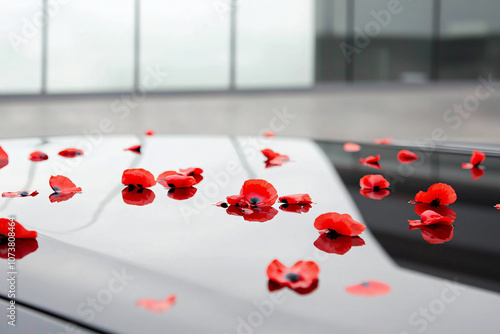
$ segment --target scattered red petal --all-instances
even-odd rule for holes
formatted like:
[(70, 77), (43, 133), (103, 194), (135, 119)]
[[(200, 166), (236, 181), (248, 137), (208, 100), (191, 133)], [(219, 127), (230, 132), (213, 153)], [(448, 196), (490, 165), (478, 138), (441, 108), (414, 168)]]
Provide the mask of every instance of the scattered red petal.
[(134, 145), (128, 148), (124, 149), (126, 151), (131, 151), (137, 154), (141, 154), (141, 145)]
[(430, 204), (433, 206), (446, 205), (454, 203), (457, 199), (457, 195), (452, 187), (446, 184), (442, 183), (436, 183), (428, 188), (427, 192), (420, 191), (420, 192), (416, 194), (414, 203), (425, 203)]
[(409, 230), (420, 229), (423, 237), (426, 241), (432, 244), (441, 244), (451, 240), (453, 238), (453, 234), (454, 226), (446, 223), (444, 224), (435, 224), (424, 226), (410, 227)]
[(173, 199), (176, 200), (186, 200), (193, 197), (196, 193), (197, 189), (193, 187), (184, 187), (186, 188), (181, 188), (169, 189), (168, 193), (168, 197)]
[(36, 152), (32, 152), (29, 156), (28, 159), (35, 162), (43, 161), (48, 159), (48, 155), (40, 151), (34, 151)]
[(158, 300), (148, 298), (137, 301), (137, 306), (139, 306), (143, 307), (147, 310), (158, 313), (160, 313), (168, 311), (172, 308), (175, 303), (177, 298), (175, 294), (173, 294), (168, 297), (162, 300), (156, 301)]
[(500, 204), (496, 204), (495, 207), (495, 208), (500, 210)]
[(361, 150), (361, 146), (357, 144), (348, 142), (350, 143), (345, 143), (343, 147), (344, 151), (349, 152), (357, 152)]
[(341, 214), (333, 212), (329, 212), (321, 215), (317, 217), (314, 223), (314, 227), (318, 230), (326, 232), (330, 231), (334, 231), (341, 235), (348, 236), (357, 236), (365, 230), (366, 226), (363, 224), (354, 220), (349, 214)]
[(58, 153), (61, 156), (68, 158), (74, 158), (74, 157), (83, 155), (84, 153), (82, 150), (73, 148), (69, 148), (64, 150), (63, 150)]
[(470, 162), (472, 165), (477, 167), (477, 166), (485, 160), (485, 153), (478, 151), (473, 151), (473, 153), (471, 157)]
[(34, 197), (38, 195), (39, 194), (38, 191), (31, 192), (31, 193), (28, 191), (20, 191), (18, 192), (6, 192), (2, 193), (2, 197), (8, 198), (27, 197)]
[[(297, 288), (293, 289), (293, 291), (299, 294), (304, 295), (308, 294), (314, 291), (318, 286), (318, 280), (315, 280), (309, 287), (305, 288)], [(287, 286), (283, 285), (282, 285), (272, 280), (268, 280), (268, 288), (270, 292), (273, 292), (281, 289)]]
[(196, 184), (200, 183), (203, 179), (203, 177), (201, 174), (203, 173), (203, 169), (194, 167), (190, 167), (192, 168), (182, 169), (180, 169), (178, 173), (186, 176), (190, 176), (194, 178), (196, 182), (195, 184)]
[(418, 155), (408, 150), (400, 150), (397, 156), (398, 161), (401, 163), (405, 164), (409, 164), (418, 159)]
[(275, 133), (271, 131), (267, 131), (269, 132), (266, 132), (262, 135), (265, 137), (274, 137), (275, 135)]
[(447, 217), (441, 215), (433, 210), (426, 210), (421, 216), (421, 220), (408, 220), (411, 226), (415, 227), (419, 226), (423, 226), (435, 224), (452, 224), (453, 220)]
[(34, 239), (38, 236), (36, 231), (29, 231), (24, 228), (21, 224), (14, 220), (4, 218), (0, 218), (0, 234), (7, 236), (9, 235), (9, 232), (13, 232), (16, 239)]
[(64, 176), (58, 175), (56, 176), (51, 176), (49, 180), (49, 183), (51, 187), (55, 192), (60, 193), (69, 193), (82, 192), (82, 188), (78, 187), (68, 178)]
[(431, 210), (437, 213), (442, 216), (449, 218), (452, 222), (456, 219), (456, 212), (447, 206), (442, 205), (437, 207), (432, 206), (429, 204), (423, 203), (419, 203), (415, 205), (415, 211), (420, 217), (425, 212), (429, 210)]
[(193, 176), (189, 176), (183, 175), (173, 171), (168, 171), (159, 175), (157, 181), (163, 186), (169, 188), (184, 188), (191, 187), (197, 184), (196, 180)]
[(294, 195), (290, 195), (279, 197), (279, 202), (286, 204), (312, 204), (312, 202), (311, 197), (307, 194), (292, 194)]
[(1, 169), (6, 166), (7, 166), (9, 162), (7, 153), (3, 150), (1, 146), (0, 147), (0, 169)]
[(391, 287), (389, 285), (382, 282), (372, 280), (368, 280), (359, 284), (352, 285), (345, 288), (348, 293), (355, 295), (372, 297), (373, 296), (379, 296), (388, 294), (391, 290)]
[(361, 246), (366, 245), (364, 241), (361, 237), (355, 236), (356, 237), (344, 236), (338, 236), (336, 235), (332, 238), (329, 237), (329, 233), (321, 233), (317, 240), (314, 242), (314, 246), (318, 249), (327, 253), (334, 254), (343, 255), (349, 251), (353, 246)]
[(122, 190), (122, 197), (124, 202), (129, 205), (142, 206), (148, 205), (154, 201), (155, 195), (153, 191), (149, 189), (145, 188), (136, 188), (130, 189), (127, 187)]
[(300, 214), (302, 213), (306, 213), (313, 207), (309, 204), (283, 204), (279, 207), (282, 211), (296, 213)]
[(156, 183), (153, 174), (146, 170), (141, 168), (135, 169), (128, 169), (123, 172), (122, 177), (122, 184), (129, 186), (131, 185), (135, 187), (142, 188), (148, 188), (154, 186)]
[(145, 135), (150, 136), (151, 136), (155, 135), (155, 131), (151, 130), (147, 130), (145, 133)]
[(72, 198), (75, 194), (74, 192), (61, 193), (55, 192), (49, 196), (49, 199), (51, 203), (57, 203), (66, 201)]
[(269, 149), (264, 149), (261, 151), (267, 159), (267, 161), (265, 161), (266, 166), (264, 167), (268, 168), (276, 166), (280, 166), (290, 161), (289, 157), (286, 155), (282, 155), (273, 151)]
[(29, 254), (35, 252), (38, 248), (38, 243), (36, 239), (17, 239), (14, 247), (15, 251), (12, 251), (11, 247), (7, 244), (0, 245), (0, 258), (5, 259), (11, 258), (13, 255), (15, 259), (19, 260), (23, 258)]
[(394, 138), (390, 137), (386, 138), (380, 139), (375, 139), (372, 141), (376, 144), (385, 145), (392, 144), (394, 142)]
[(270, 264), (267, 269), (267, 275), (270, 280), (275, 282), (282, 286), (286, 286), (293, 290), (302, 289), (309, 289), (313, 284), (317, 283), (320, 270), (317, 264), (312, 261), (299, 261), (289, 268), (284, 266), (281, 262), (275, 259)]
[(375, 156), (369, 156), (364, 159), (362, 158), (359, 159), (360, 163), (365, 165), (366, 166), (374, 168), (379, 169), (381, 168), (379, 163), (380, 155)]

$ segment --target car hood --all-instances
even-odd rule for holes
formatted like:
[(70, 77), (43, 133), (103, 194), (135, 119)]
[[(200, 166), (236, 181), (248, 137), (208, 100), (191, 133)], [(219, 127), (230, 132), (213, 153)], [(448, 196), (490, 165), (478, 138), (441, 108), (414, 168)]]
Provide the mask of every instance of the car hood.
[[(38, 249), (17, 261), (17, 302), (94, 330), (125, 333), (183, 332), (188, 333), (315, 333), (416, 332), (428, 327), (435, 333), (468, 332), (494, 332), (499, 324), (496, 313), (500, 306), (499, 294), (401, 268), (387, 254), (368, 229), (361, 235), (366, 245), (352, 248), (346, 255), (328, 254), (313, 246), (319, 235), (313, 224), (316, 217), (325, 212), (347, 213), (360, 222), (365, 222), (347, 189), (322, 149), (312, 140), (288, 138), (167, 136), (116, 136), (102, 137), (82, 136), (2, 140), (1, 145), (9, 155), (9, 164), (0, 171), (1, 191), (37, 190), (41, 194), (32, 198), (0, 199), (0, 214), (4, 219), (12, 215), (28, 229), (38, 231)], [(280, 210), (273, 219), (266, 222), (250, 222), (240, 216), (228, 215), (225, 209), (212, 205), (229, 195), (238, 194), (244, 180), (267, 179), (281, 195), (308, 193), (315, 202), (309, 212), (300, 214)], [(165, 171), (197, 166), (203, 169), (204, 180), (196, 186), (196, 194), (189, 199), (175, 200), (168, 196), (168, 190), (158, 184), (151, 188), (155, 197), (150, 204), (141, 206), (125, 204), (122, 193), (121, 175), (126, 168), (144, 168), (156, 176)], [(300, 260), (313, 260), (320, 266), (319, 287), (311, 294), (301, 295), (289, 289), (272, 292), (268, 290), (266, 268), (275, 258), (289, 266)], [(64, 202), (51, 203), (48, 197), (52, 192), (48, 183), (51, 174), (68, 176), (83, 192)], [(367, 298), (346, 293), (345, 287), (369, 280), (381, 281), (392, 287), (388, 295)], [(177, 295), (177, 301), (170, 311), (158, 314), (137, 306), (137, 301), (145, 298), (162, 299), (172, 294)], [(279, 153), (289, 155), (291, 161), (282, 166), (266, 168), (261, 148), (270, 148)], [(81, 147), (85, 152), (83, 156), (70, 159), (58, 156), (59, 151), (69, 147)], [(36, 149), (50, 155), (47, 161), (32, 163), (26, 157)], [(142, 145), (141, 155), (123, 149), (137, 144)], [(6, 298), (8, 291), (5, 284), (0, 286), (0, 293)], [(2, 260), (2, 270), (8, 271), (6, 260)], [(430, 315), (422, 314), (422, 309), (430, 309)]]

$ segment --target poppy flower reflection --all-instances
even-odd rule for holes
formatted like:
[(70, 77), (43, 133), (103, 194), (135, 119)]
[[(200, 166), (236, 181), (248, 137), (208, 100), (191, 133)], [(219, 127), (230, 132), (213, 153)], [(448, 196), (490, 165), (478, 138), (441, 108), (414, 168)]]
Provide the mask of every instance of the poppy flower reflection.
[(35, 252), (38, 248), (38, 243), (36, 239), (16, 239), (15, 245), (14, 247), (15, 251), (13, 252), (11, 248), (9, 252), (9, 250), (8, 239), (6, 236), (0, 234), (0, 258), (7, 259), (13, 255), (15, 259), (19, 260), (23, 258), (31, 253)]
[(356, 247), (366, 245), (362, 238), (357, 236), (353, 237), (349, 236), (343, 236), (335, 232), (328, 232), (326, 233), (321, 233), (320, 235), (314, 243), (315, 247), (320, 250), (327, 253), (334, 254), (343, 255), (349, 251), (352, 247)]
[(425, 212), (429, 210), (431, 210), (441, 215), (442, 216), (449, 218), (451, 221), (455, 221), (456, 217), (456, 215), (455, 211), (450, 208), (449, 207), (444, 205), (438, 206), (433, 206), (429, 204), (423, 203), (419, 203), (415, 204), (415, 211), (420, 217)]
[(279, 197), (279, 202), (284, 204), (280, 206), (281, 210), (286, 212), (303, 213), (307, 213), (311, 207), (312, 201), (311, 197), (307, 194), (293, 194), (295, 195), (290, 195)]
[(382, 282), (372, 280), (368, 280), (361, 283), (345, 287), (345, 290), (349, 293), (355, 295), (369, 297), (385, 295), (391, 291), (391, 287), (387, 284)]
[(286, 212), (299, 213), (297, 214), (306, 213), (313, 207), (309, 204), (284, 204), (280, 205), (279, 209)]
[(312, 261), (299, 261), (291, 267), (286, 267), (279, 261), (275, 259), (269, 265), (267, 269), (267, 275), (269, 279), (268, 288), (271, 292), (278, 290), (284, 287), (287, 287), (300, 294), (306, 294), (310, 293), (316, 289), (318, 285), (318, 275), (320, 270), (317, 264)]
[(48, 159), (48, 155), (40, 151), (34, 151), (36, 152), (32, 152), (29, 156), (28, 159), (35, 162), (43, 161)]
[(187, 187), (185, 188), (178, 188), (172, 189), (172, 188), (168, 190), (168, 197), (173, 199), (176, 200), (186, 200), (193, 197), (196, 193), (197, 189), (193, 187)]
[(155, 195), (153, 191), (149, 189), (145, 188), (138, 188), (131, 186), (122, 189), (122, 197), (124, 202), (129, 205), (142, 206), (148, 205), (154, 201)]
[(1, 169), (6, 166), (7, 166), (9, 162), (7, 153), (3, 150), (1, 146), (0, 147), (0, 169)]
[(382, 175), (378, 174), (371, 174), (363, 176), (360, 180), (360, 194), (365, 197), (377, 200), (380, 200), (390, 194), (389, 188), (390, 184)]
[(58, 175), (56, 176), (51, 176), (49, 180), (49, 184), (54, 191), (54, 193), (49, 196), (50, 203), (67, 201), (73, 197), (75, 193), (79, 193), (82, 192), (82, 188), (78, 187), (68, 178), (64, 176)]
[(465, 169), (470, 169), (472, 178), (473, 181), (478, 179), (484, 175), (484, 167), (480, 165), (485, 159), (485, 153), (478, 151), (473, 151), (473, 153), (470, 160), (470, 163), (462, 163), (462, 168)]
[(282, 155), (269, 149), (264, 149), (260, 151), (262, 152), (262, 153), (267, 159), (265, 162), (265, 167), (268, 168), (277, 166), (281, 166), (285, 163), (289, 162), (290, 158), (286, 155)]
[(246, 208), (232, 205), (227, 207), (226, 211), (228, 215), (242, 216), (245, 221), (254, 222), (266, 222), (274, 218), (279, 211), (270, 206), (260, 207), (252, 207)]
[(451, 240), (453, 238), (453, 234), (454, 226), (446, 223), (442, 224), (443, 223), (436, 223), (436, 224), (411, 227), (408, 229), (411, 230), (420, 229), (423, 239), (432, 244), (441, 244)]
[(380, 155), (376, 155), (378, 156), (369, 156), (363, 159), (364, 158), (361, 158), (359, 159), (360, 163), (366, 166), (374, 168), (379, 169), (381, 168), (379, 163)]

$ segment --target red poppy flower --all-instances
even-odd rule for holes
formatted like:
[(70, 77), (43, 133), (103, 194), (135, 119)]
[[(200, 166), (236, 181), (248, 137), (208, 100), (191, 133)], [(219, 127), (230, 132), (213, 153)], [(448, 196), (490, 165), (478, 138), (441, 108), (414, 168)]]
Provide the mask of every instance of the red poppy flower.
[(38, 195), (39, 194), (38, 191), (31, 192), (31, 193), (28, 191), (20, 191), (18, 192), (6, 192), (2, 193), (2, 197), (8, 198), (25, 197), (34, 197)]
[(368, 198), (379, 200), (389, 195), (390, 191), (386, 188), (389, 188), (390, 184), (382, 175), (378, 174), (371, 174), (363, 176), (360, 180), (360, 194)]
[(147, 130), (144, 134), (148, 136), (152, 136), (155, 135), (155, 131), (153, 130)]
[(183, 188), (190, 187), (197, 184), (196, 179), (192, 176), (188, 176), (178, 173), (174, 171), (166, 171), (158, 176), (157, 181), (165, 187), (170, 188)]
[(295, 195), (291, 195), (279, 197), (279, 202), (286, 204), (312, 204), (312, 202), (311, 197), (307, 194), (293, 194)]
[(402, 150), (398, 152), (397, 158), (399, 162), (405, 164), (409, 164), (418, 159), (418, 155), (408, 150)]
[(448, 207), (443, 205), (439, 206), (433, 206), (429, 204), (423, 203), (417, 203), (415, 206), (415, 211), (420, 217), (425, 212), (429, 210), (433, 211), (442, 216), (449, 218), (452, 222), (456, 220), (456, 215), (455, 211)]
[(73, 148), (69, 148), (64, 150), (63, 150), (58, 153), (61, 156), (68, 158), (74, 158), (74, 157), (83, 155), (84, 153), (82, 150)]
[(354, 220), (349, 214), (341, 214), (333, 212), (329, 212), (321, 215), (317, 217), (314, 223), (314, 227), (318, 230), (324, 233), (330, 233), (335, 232), (340, 235), (347, 236), (357, 236), (365, 230), (366, 226), (363, 224)]
[(70, 179), (64, 176), (58, 175), (56, 176), (51, 176), (49, 180), (49, 183), (51, 187), (55, 192), (60, 193), (71, 193), (82, 192), (82, 188), (76, 186)]
[(196, 193), (197, 189), (193, 187), (184, 187), (186, 188), (181, 188), (169, 189), (168, 194), (167, 194), (169, 198), (171, 198), (175, 200), (186, 200), (193, 197)]
[(75, 194), (74, 192), (62, 193), (55, 192), (49, 196), (49, 199), (51, 203), (57, 203), (66, 201), (72, 198)]
[(454, 222), (450, 218), (443, 216), (436, 212), (432, 210), (426, 210), (421, 216), (421, 220), (408, 220), (411, 226), (415, 227), (436, 224), (451, 224)]
[[(38, 243), (36, 239), (16, 239), (15, 246), (15, 252), (12, 251), (9, 246), (6, 240), (4, 244), (2, 241), (2, 237), (0, 235), (0, 258), (7, 259), (13, 255), (15, 259), (19, 260), (23, 258), (29, 254), (35, 252), (38, 248)], [(4, 238), (7, 239), (7, 237)]]
[(138, 206), (144, 206), (149, 204), (153, 202), (155, 198), (155, 194), (152, 190), (145, 188), (139, 188), (127, 187), (122, 190), (122, 196), (123, 200), (126, 204)]
[(245, 221), (254, 222), (266, 222), (274, 218), (279, 211), (270, 206), (258, 207), (254, 207), (248, 208), (231, 205), (231, 206), (227, 207), (226, 212), (231, 215), (242, 216)]
[(373, 141), (375, 144), (384, 145), (392, 144), (394, 142), (394, 138), (390, 137), (386, 138), (380, 139), (374, 139)]
[(365, 245), (364, 240), (360, 237), (356, 236), (354, 237), (346, 236), (342, 236), (334, 232), (332, 233), (321, 233), (317, 240), (314, 242), (314, 246), (318, 249), (327, 253), (334, 254), (343, 255), (349, 251), (353, 246), (361, 246)]
[(283, 211), (287, 212), (300, 213), (298, 214), (305, 213), (306, 213), (313, 207), (309, 204), (281, 204), (279, 208)]
[(457, 198), (457, 196), (453, 188), (447, 184), (441, 183), (436, 183), (428, 188), (427, 192), (421, 191), (417, 193), (415, 197), (415, 201), (410, 201), (410, 203), (425, 203), (429, 204), (434, 207), (451, 204), (455, 202)]
[(276, 201), (278, 197), (276, 189), (271, 184), (264, 180), (260, 179), (251, 179), (244, 182), (239, 195), (228, 196), (227, 201), (230, 205), (251, 206), (255, 206), (259, 207), (266, 206), (272, 206)]
[(264, 167), (268, 168), (276, 166), (280, 166), (290, 161), (289, 157), (286, 155), (282, 155), (273, 151), (270, 149), (263, 149), (261, 151), (267, 159), (267, 161), (265, 161), (266, 166)]
[(203, 169), (199, 168), (191, 167), (192, 168), (183, 169), (179, 169), (179, 174), (185, 175), (186, 176), (190, 176), (194, 178), (196, 182), (196, 184), (200, 183), (203, 179), (203, 177), (201, 174), (203, 173)]
[(409, 230), (420, 229), (423, 239), (432, 244), (441, 244), (451, 240), (453, 238), (453, 234), (454, 226), (447, 223), (443, 224), (437, 223), (437, 224), (418, 226), (414, 227), (410, 226)]
[(360, 163), (366, 166), (374, 168), (379, 169), (381, 168), (379, 163), (380, 155), (375, 156), (369, 156), (364, 159), (362, 158), (359, 159)]
[(382, 282), (371, 280), (369, 280), (364, 282), (350, 286), (346, 287), (345, 290), (349, 293), (354, 295), (365, 296), (375, 296), (386, 295), (391, 291), (391, 287), (389, 285)]
[(496, 204), (495, 207), (495, 208), (500, 210), (500, 204)]
[(169, 296), (162, 300), (156, 301), (158, 300), (148, 298), (137, 301), (137, 306), (139, 306), (143, 307), (147, 310), (158, 313), (161, 313), (170, 310), (175, 303), (177, 298), (175, 294), (173, 294)]
[(36, 152), (32, 152), (29, 156), (29, 160), (36, 162), (41, 161), (43, 161), (48, 159), (48, 155), (40, 151), (34, 151)]
[(122, 179), (122, 184), (128, 186), (132, 186), (140, 188), (148, 188), (154, 186), (156, 183), (153, 174), (146, 170), (141, 168), (135, 169), (128, 169), (123, 172)]
[(350, 143), (345, 143), (343, 147), (344, 151), (349, 152), (357, 152), (361, 150), (361, 146), (357, 144), (348, 142)]
[(3, 150), (1, 146), (0, 147), (0, 169), (8, 165), (8, 161), (9, 162), (7, 153)]
[(262, 135), (265, 137), (274, 137), (275, 135), (275, 133), (271, 131), (267, 131), (269, 132), (266, 132)]
[(9, 233), (14, 233), (14, 237), (17, 239), (34, 239), (38, 236), (36, 231), (29, 231), (24, 228), (21, 224), (14, 220), (14, 221), (4, 218), (0, 218), (0, 235), (9, 236)]
[(313, 285), (318, 282), (318, 275), (320, 270), (317, 264), (312, 261), (299, 261), (289, 268), (285, 266), (279, 261), (275, 259), (270, 264), (267, 269), (267, 275), (270, 281), (277, 283), (281, 287), (285, 286), (297, 292), (305, 289), (309, 289)]
[(473, 151), (473, 153), (470, 160), (470, 163), (464, 163), (462, 164), (462, 168), (466, 169), (470, 169), (474, 167), (478, 167), (485, 159), (485, 153), (478, 151)]
[(124, 149), (126, 151), (131, 151), (137, 154), (141, 154), (141, 145), (134, 145), (128, 148)]

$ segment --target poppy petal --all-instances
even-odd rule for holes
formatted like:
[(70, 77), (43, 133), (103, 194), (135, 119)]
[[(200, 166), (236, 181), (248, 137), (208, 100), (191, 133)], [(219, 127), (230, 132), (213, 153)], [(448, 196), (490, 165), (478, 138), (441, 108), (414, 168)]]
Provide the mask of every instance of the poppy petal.
[(184, 188), (191, 187), (197, 183), (195, 178), (191, 176), (188, 176), (176, 173), (176, 174), (164, 176), (160, 175), (158, 179), (158, 183), (167, 188)]
[(73, 148), (69, 148), (64, 150), (63, 150), (58, 153), (61, 156), (68, 158), (73, 158), (77, 156), (81, 156), (85, 153), (82, 150)]
[(398, 152), (397, 158), (399, 162), (405, 164), (409, 164), (418, 159), (418, 155), (408, 150), (402, 150)]
[(387, 284), (382, 282), (371, 280), (369, 280), (364, 282), (357, 284), (345, 287), (345, 290), (349, 293), (355, 295), (371, 297), (374, 296), (379, 296), (388, 294), (391, 290), (391, 287)]
[(369, 156), (363, 159), (364, 158), (360, 158), (359, 160), (361, 164), (373, 163), (377, 163), (379, 161), (380, 157), (380, 155), (376, 155), (378, 156)]
[(410, 226), (422, 226), (434, 224), (452, 224), (453, 220), (447, 217), (441, 215), (433, 210), (428, 210), (424, 212), (423, 212), (421, 216), (421, 220), (407, 220), (410, 224)]
[(419, 216), (423, 216), (422, 215), (425, 211), (430, 210), (434, 211), (440, 215), (448, 218), (453, 222), (456, 218), (456, 214), (454, 210), (453, 210), (447, 206), (439, 206), (435, 207), (425, 203), (419, 203), (415, 205), (415, 211)]
[(274, 137), (275, 135), (275, 133), (271, 131), (267, 131), (269, 132), (266, 132), (262, 135), (265, 137)]
[(0, 169), (6, 166), (9, 162), (7, 153), (5, 152), (1, 146), (0, 147)]
[(483, 162), (485, 159), (485, 153), (478, 151), (473, 151), (473, 153), (471, 157), (470, 162), (473, 166), (476, 166)]
[(360, 194), (367, 198), (373, 199), (376, 200), (380, 200), (390, 195), (390, 191), (386, 189), (381, 189), (383, 190), (376, 191), (369, 189), (360, 189)]
[(148, 136), (152, 136), (155, 135), (155, 131), (151, 130), (147, 130), (144, 134)]
[(329, 238), (327, 233), (321, 233), (320, 235), (314, 243), (314, 246), (318, 249), (327, 253), (334, 254), (343, 255), (349, 251), (353, 246), (361, 246), (366, 245), (364, 241), (361, 237), (339, 236), (335, 238)]
[(31, 192), (31, 193), (28, 191), (20, 191), (18, 192), (6, 192), (2, 193), (2, 197), (8, 198), (25, 197), (34, 197), (38, 195), (39, 194), (38, 191)]
[(374, 139), (373, 141), (375, 144), (384, 145), (392, 144), (394, 142), (394, 138), (390, 137), (386, 138), (380, 139)]
[(480, 178), (484, 175), (484, 170), (480, 168), (474, 167), (473, 167), (470, 169), (473, 182), (474, 181)]
[(314, 223), (314, 227), (318, 230), (329, 230), (334, 231), (341, 235), (348, 236), (357, 236), (365, 230), (366, 226), (363, 224), (354, 220), (349, 214), (341, 214), (333, 212), (329, 212), (321, 215), (317, 217)]
[(37, 238), (37, 231), (29, 231), (22, 226), (21, 224), (14, 220), (4, 218), (0, 218), (0, 234), (7, 236), (13, 232), (16, 239), (33, 239)]
[(127, 205), (143, 206), (147, 205), (153, 202), (155, 198), (155, 194), (152, 190), (145, 188), (136, 188), (130, 189), (130, 187), (127, 187), (122, 190), (122, 196), (124, 203), (129, 204)]
[(247, 204), (255, 206), (269, 206), (273, 205), (276, 201), (278, 197), (277, 192), (273, 185), (266, 181), (261, 179), (252, 179), (244, 182), (239, 194), (242, 195)]
[(158, 300), (148, 298), (139, 300), (137, 302), (137, 306), (143, 307), (147, 310), (154, 312), (159, 313), (165, 312), (171, 309), (175, 303), (177, 298), (175, 294), (173, 294), (169, 296), (162, 300), (156, 301)]
[(48, 155), (40, 151), (34, 151), (36, 152), (32, 152), (29, 156), (28, 159), (35, 162), (43, 161), (48, 159)]
[(350, 143), (345, 143), (343, 147), (344, 151), (349, 152), (357, 152), (361, 150), (361, 146), (357, 144), (348, 142)]
[(66, 201), (72, 198), (77, 193), (73, 192), (67, 192), (61, 193), (55, 192), (49, 196), (49, 199), (51, 203), (57, 203)]
[(49, 183), (51, 187), (55, 192), (60, 193), (69, 193), (82, 192), (82, 188), (78, 187), (68, 178), (64, 176), (58, 175), (56, 176), (51, 176), (49, 180)]
[(300, 213), (298, 214), (305, 213), (306, 213), (313, 207), (309, 204), (281, 204), (279, 208), (283, 211), (287, 212)]
[(279, 261), (275, 259), (269, 265), (266, 272), (269, 279), (278, 283), (278, 284), (286, 286), (294, 290), (301, 289), (307, 289), (309, 288), (318, 281), (319, 268), (315, 262), (311, 261), (299, 261), (289, 268), (285, 266)]
[(123, 150), (127, 151), (131, 151), (137, 154), (141, 154), (141, 145), (134, 145), (132, 146)]
[(312, 204), (312, 202), (311, 197), (307, 194), (292, 194), (294, 195), (290, 195), (279, 197), (279, 201), (280, 203), (289, 204)]
[(134, 169), (128, 169), (123, 172), (122, 177), (122, 184), (129, 186), (131, 185), (135, 187), (144, 188), (148, 188), (154, 186), (156, 183), (154, 176), (148, 171), (144, 169), (140, 168)]

